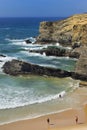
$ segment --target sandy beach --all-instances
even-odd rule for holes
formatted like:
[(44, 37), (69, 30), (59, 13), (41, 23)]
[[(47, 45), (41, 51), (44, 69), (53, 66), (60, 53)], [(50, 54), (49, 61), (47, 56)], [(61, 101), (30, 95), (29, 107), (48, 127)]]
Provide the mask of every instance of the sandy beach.
[[(87, 116), (86, 118), (87, 114), (87, 105), (84, 105), (83, 108), (75, 109), (70, 109), (63, 111), (59, 113), (49, 115), (41, 117), (34, 119), (24, 120), (11, 123), (3, 125), (0, 126), (0, 130), (36, 130), (34, 129), (41, 130), (49, 130), (47, 129), (54, 130), (59, 130), (57, 129), (63, 130), (67, 130), (67, 129), (71, 130), (75, 130), (79, 129), (80, 130), (86, 130), (87, 128), (87, 123), (86, 125), (87, 119), (86, 120)], [(47, 121), (48, 117), (49, 119), (49, 124)], [(76, 117), (78, 118), (76, 123)]]
[[(78, 106), (74, 106), (72, 107), (67, 109), (60, 112), (58, 112), (54, 114), (50, 114), (36, 118), (23, 120), (12, 122), (6, 124), (0, 125), (0, 130), (36, 130), (34, 129), (39, 130), (78, 130), (76, 129), (81, 130), (87, 130), (87, 103), (85, 103), (87, 99), (85, 93), (86, 95), (86, 89), (84, 88), (79, 88), (74, 91), (71, 96), (73, 96), (75, 99), (75, 95), (79, 94), (80, 96), (80, 101), (81, 105), (77, 107)], [(49, 119), (49, 122), (46, 120)]]

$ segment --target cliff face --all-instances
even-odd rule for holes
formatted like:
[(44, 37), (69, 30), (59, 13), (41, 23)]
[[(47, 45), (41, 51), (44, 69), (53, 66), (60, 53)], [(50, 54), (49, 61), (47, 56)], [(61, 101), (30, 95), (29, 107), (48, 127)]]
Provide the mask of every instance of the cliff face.
[(83, 47), (82, 51), (81, 49), (81, 54), (79, 60), (77, 62), (75, 72), (79, 74), (82, 74), (87, 77), (87, 47)]
[(53, 22), (41, 22), (40, 24), (40, 28), (39, 30), (40, 34), (37, 38), (37, 42), (42, 44), (47, 43), (59, 42), (60, 43), (65, 45), (69, 44), (69, 45), (73, 44), (77, 42), (84, 44), (87, 44), (87, 35), (86, 37), (87, 31), (87, 14), (78, 14), (80, 15), (75, 15), (64, 20)]

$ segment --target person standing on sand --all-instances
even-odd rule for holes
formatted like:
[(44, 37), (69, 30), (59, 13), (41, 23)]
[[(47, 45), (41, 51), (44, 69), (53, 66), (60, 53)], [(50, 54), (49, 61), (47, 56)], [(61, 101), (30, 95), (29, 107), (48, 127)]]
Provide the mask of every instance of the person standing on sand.
[(48, 117), (47, 121), (48, 125), (50, 123), (50, 119)]
[(77, 115), (75, 120), (77, 125), (78, 123), (78, 116)]

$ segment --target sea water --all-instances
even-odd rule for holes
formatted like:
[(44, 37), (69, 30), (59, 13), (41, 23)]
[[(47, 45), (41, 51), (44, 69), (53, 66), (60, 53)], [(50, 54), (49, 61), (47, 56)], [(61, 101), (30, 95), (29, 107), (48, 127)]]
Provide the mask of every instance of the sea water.
[[(44, 76), (36, 76), (32, 75), (24, 76), (20, 76), (14, 77), (3, 73), (2, 67), (5, 62), (13, 59), (17, 59), (36, 64), (43, 66), (47, 66), (51, 67), (65, 69), (63, 70), (73, 71), (75, 66), (76, 60), (68, 57), (63, 57), (47, 56), (44, 54), (30, 53), (29, 50), (32, 49), (40, 49), (45, 48), (49, 45), (45, 45), (33, 44), (35, 42), (35, 38), (39, 33), (39, 25), (41, 21), (52, 21), (57, 20), (62, 18), (0, 18), (0, 54), (3, 54), (7, 57), (0, 57), (1, 62), (0, 63), (0, 123), (4, 123), (9, 122), (16, 120), (30, 118), (32, 118), (50, 113), (53, 113), (59, 111), (63, 109), (66, 109), (72, 106), (72, 103), (76, 102), (72, 99), (66, 98), (68, 94), (73, 92), (74, 89), (78, 87), (78, 85), (79, 81), (76, 81), (70, 78), (56, 78)], [(29, 38), (32, 42), (32, 44), (26, 44), (25, 41), (26, 38)], [(59, 47), (59, 43), (55, 45)], [(61, 94), (61, 99), (60, 97)]]

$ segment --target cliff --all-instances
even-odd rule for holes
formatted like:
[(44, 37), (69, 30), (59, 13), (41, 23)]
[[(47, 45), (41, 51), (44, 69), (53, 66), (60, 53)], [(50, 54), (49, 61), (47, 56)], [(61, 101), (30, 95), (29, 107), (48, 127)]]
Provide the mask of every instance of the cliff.
[(77, 62), (75, 72), (79, 74), (82, 74), (87, 77), (87, 47), (83, 47), (83, 49), (82, 49), (80, 57), (78, 61)]
[(74, 15), (64, 20), (53, 22), (41, 22), (40, 25), (39, 31), (40, 33), (38, 37), (37, 38), (37, 42), (42, 44), (47, 43), (53, 43), (58, 42), (66, 46), (67, 45), (71, 45), (75, 43), (87, 44), (87, 35), (86, 37), (87, 31), (87, 14), (77, 14), (79, 15)]

